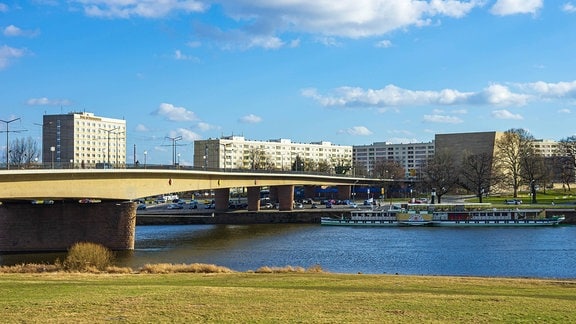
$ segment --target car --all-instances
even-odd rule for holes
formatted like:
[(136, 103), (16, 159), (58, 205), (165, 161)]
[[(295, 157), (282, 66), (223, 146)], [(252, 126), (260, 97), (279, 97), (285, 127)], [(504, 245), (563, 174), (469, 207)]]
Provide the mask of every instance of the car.
[(188, 208), (193, 209), (197, 209), (198, 207), (198, 201), (194, 200), (191, 200), (189, 204), (190, 207)]
[(177, 203), (173, 203), (169, 205), (168, 208), (169, 209), (183, 209), (183, 205), (181, 205)]
[(518, 199), (508, 199), (504, 201), (505, 204), (510, 205), (518, 205), (522, 204), (522, 200)]
[(293, 206), (297, 209), (303, 209), (303, 204), (301, 203), (297, 203)]
[(138, 203), (137, 210), (145, 210), (147, 208), (146, 204), (142, 203), (140, 203), (139, 205)]
[(215, 209), (215, 203), (208, 203), (210, 204), (205, 204), (205, 207), (203, 208), (208, 209)]

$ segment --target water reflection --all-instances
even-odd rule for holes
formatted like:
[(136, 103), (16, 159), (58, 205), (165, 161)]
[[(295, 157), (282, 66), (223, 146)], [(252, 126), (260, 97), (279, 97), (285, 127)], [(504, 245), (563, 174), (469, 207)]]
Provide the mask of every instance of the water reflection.
[[(238, 271), (254, 270), (262, 266), (299, 266), (307, 268), (319, 264), (327, 271), (349, 273), (381, 273), (488, 276), (576, 278), (576, 226), (564, 226), (551, 228), (363, 228), (294, 224), (264, 224), (258, 225), (187, 225), (137, 226), (135, 250), (118, 254), (118, 264), (136, 269), (148, 263), (210, 263), (228, 267)], [(0, 260), (1, 264), (13, 264), (33, 260), (64, 258), (62, 254), (38, 255), (1, 255)]]

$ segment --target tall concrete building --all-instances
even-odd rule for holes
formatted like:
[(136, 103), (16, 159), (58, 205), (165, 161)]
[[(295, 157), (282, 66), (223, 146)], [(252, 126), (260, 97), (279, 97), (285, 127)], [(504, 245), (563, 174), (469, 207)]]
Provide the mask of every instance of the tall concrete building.
[[(352, 165), (352, 147), (336, 145), (329, 142), (295, 143), (288, 139), (277, 139), (265, 141), (247, 140), (241, 136), (226, 136), (216, 139), (198, 140), (194, 142), (194, 166), (198, 168), (217, 169), (257, 169), (290, 170), (298, 158), (305, 163), (327, 163), (333, 168), (338, 165)], [(296, 169), (304, 171), (304, 165), (296, 165)]]
[[(427, 161), (434, 155), (435, 149), (435, 142), (433, 142), (421, 143), (394, 144), (383, 142), (378, 142), (368, 145), (357, 145), (353, 147), (353, 157), (355, 169), (359, 171), (363, 174), (371, 174), (376, 163), (383, 160), (392, 160), (400, 163), (405, 171), (406, 179), (418, 175), (421, 168), (425, 166)], [(359, 170), (361, 168), (365, 170)]]
[(502, 132), (492, 131), (488, 132), (458, 133), (448, 134), (435, 134), (436, 151), (439, 152), (447, 149), (449, 152), (453, 153), (456, 159), (461, 159), (464, 153), (475, 154), (485, 153), (492, 157), (493, 157), (495, 153), (497, 140), (502, 136)]
[(65, 168), (124, 167), (126, 163), (126, 121), (122, 120), (96, 116), (92, 113), (82, 112), (73, 112), (68, 114), (52, 115), (44, 115), (43, 119), (42, 146), (42, 159), (45, 164), (51, 164), (57, 168)]

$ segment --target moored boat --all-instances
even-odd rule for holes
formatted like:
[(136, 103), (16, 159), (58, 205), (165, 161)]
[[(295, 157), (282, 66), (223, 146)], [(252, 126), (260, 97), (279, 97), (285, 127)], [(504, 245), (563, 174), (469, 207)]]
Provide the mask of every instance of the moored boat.
[(331, 225), (354, 226), (398, 226), (397, 214), (399, 213), (400, 209), (393, 206), (387, 206), (383, 208), (369, 209), (355, 209), (351, 210), (349, 215), (343, 215), (339, 218), (321, 217), (321, 225)]

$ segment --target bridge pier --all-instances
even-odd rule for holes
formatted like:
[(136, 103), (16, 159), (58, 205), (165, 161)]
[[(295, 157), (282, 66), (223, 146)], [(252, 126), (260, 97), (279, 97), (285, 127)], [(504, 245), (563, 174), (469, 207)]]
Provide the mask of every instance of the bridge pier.
[(282, 211), (289, 211), (293, 210), (294, 192), (294, 186), (292, 185), (282, 185), (277, 187), (278, 200), (279, 204), (279, 210)]
[(261, 187), (249, 187), (247, 188), (247, 192), (248, 208), (247, 206), (248, 211), (254, 211), (256, 212), (260, 210), (260, 195)]
[(132, 202), (104, 201), (97, 203), (79, 203), (75, 201), (56, 201), (52, 204), (42, 204), (34, 205), (29, 202), (10, 202), (4, 201), (0, 208), (0, 251), (7, 252), (60, 251), (65, 251), (78, 242), (91, 242), (103, 245), (112, 250), (129, 250), (134, 249), (134, 242), (136, 218), (136, 204)]
[(230, 188), (221, 188), (223, 189), (218, 189), (214, 190), (215, 196), (215, 210), (219, 211), (223, 211), (228, 210), (229, 204)]
[(349, 200), (351, 197), (351, 186), (349, 185), (338, 185), (337, 188), (337, 198), (340, 200)]

